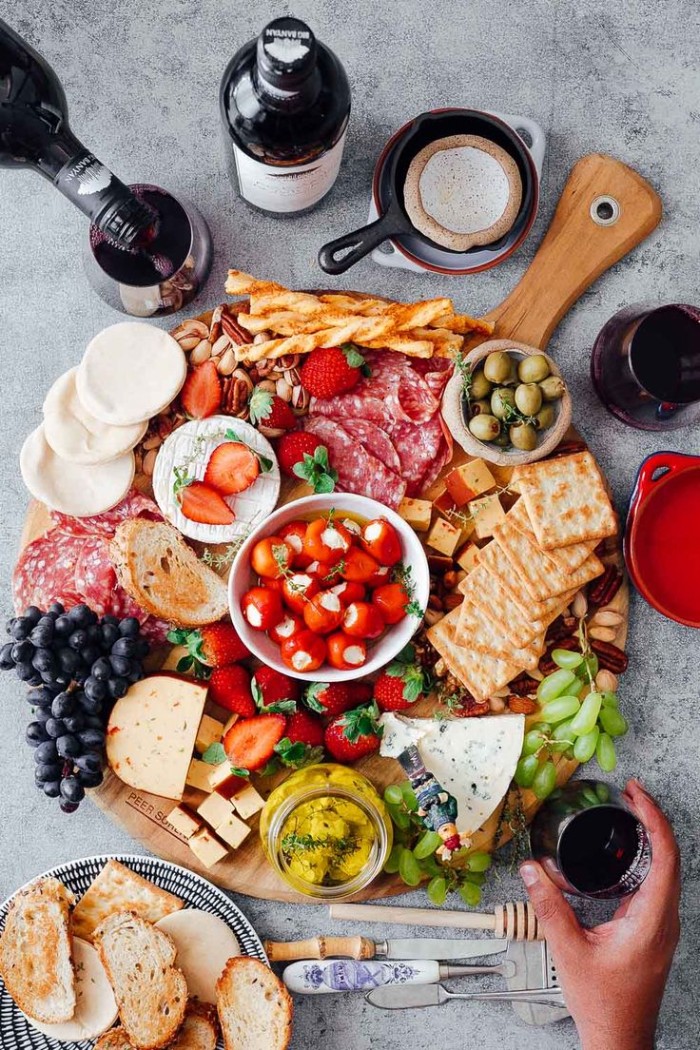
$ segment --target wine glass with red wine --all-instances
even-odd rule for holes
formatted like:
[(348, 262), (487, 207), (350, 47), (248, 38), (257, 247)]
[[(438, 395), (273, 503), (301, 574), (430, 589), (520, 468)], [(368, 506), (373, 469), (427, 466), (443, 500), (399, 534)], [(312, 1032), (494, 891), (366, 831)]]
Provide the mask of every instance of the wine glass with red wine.
[(591, 361), (592, 382), (600, 398), (611, 413), (627, 424), (641, 429), (654, 430), (675, 429), (700, 420), (700, 309), (686, 304), (672, 304), (655, 307), (639, 304), (621, 309), (602, 328), (593, 346)]
[(530, 840), (533, 857), (540, 863), (554, 883), (566, 893), (596, 899), (618, 899), (635, 892), (646, 878), (651, 866), (651, 845), (645, 828), (628, 807), (620, 791), (609, 784), (590, 780), (575, 780), (556, 790), (538, 812), (530, 828)]

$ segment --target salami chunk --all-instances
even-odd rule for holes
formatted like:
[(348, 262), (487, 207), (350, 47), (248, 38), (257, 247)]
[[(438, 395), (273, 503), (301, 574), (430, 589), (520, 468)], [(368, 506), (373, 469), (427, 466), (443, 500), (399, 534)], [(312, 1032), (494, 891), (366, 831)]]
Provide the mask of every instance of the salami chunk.
[(75, 580), (76, 566), (81, 555), (86, 541), (85, 536), (70, 536), (61, 534), (54, 529), (28, 544), (21, 553), (13, 574), (13, 598), (16, 611), (21, 614), (30, 604), (45, 609), (54, 601), (61, 601), (67, 607), (82, 601)]
[(398, 506), (406, 491), (406, 484), (402, 477), (387, 467), (375, 456), (370, 453), (341, 425), (321, 417), (308, 417), (303, 424), (306, 430), (316, 435), (327, 446), (331, 463), (338, 473), (338, 488), (345, 491), (361, 494), (392, 507)]
[(401, 463), (397, 452), (387, 432), (375, 423), (365, 419), (344, 419), (342, 425), (347, 432), (363, 445), (366, 451), (372, 454), (394, 472), (400, 473)]
[(118, 606), (116, 591), (118, 587), (116, 573), (111, 559), (108, 539), (100, 535), (94, 535), (86, 538), (83, 548), (75, 569), (75, 581), (76, 587), (86, 603), (100, 616), (109, 614), (121, 616)]
[(426, 479), (431, 478), (430, 483), (435, 479), (449, 457), (445, 458), (445, 449), (446, 445), (439, 415), (435, 415), (429, 422), (420, 425), (410, 422), (398, 422), (391, 428), (391, 437), (401, 461), (401, 473), (407, 482), (407, 495), (416, 497), (426, 486)]
[(79, 536), (92, 535), (113, 536), (118, 525), (129, 518), (144, 517), (153, 520), (161, 520), (162, 516), (156, 503), (133, 487), (125, 498), (116, 506), (103, 514), (81, 518), (72, 517), (58, 512), (52, 512), (51, 516), (56, 526), (61, 532)]

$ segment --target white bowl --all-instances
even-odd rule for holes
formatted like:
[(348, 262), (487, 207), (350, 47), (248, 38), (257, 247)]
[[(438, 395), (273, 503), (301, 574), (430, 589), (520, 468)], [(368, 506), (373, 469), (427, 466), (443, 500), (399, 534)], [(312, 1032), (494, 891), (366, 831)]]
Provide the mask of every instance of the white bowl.
[(388, 628), (385, 633), (370, 646), (366, 663), (360, 668), (344, 670), (334, 668), (327, 664), (312, 672), (296, 672), (287, 667), (281, 659), (279, 647), (266, 633), (252, 629), (241, 613), (241, 600), (246, 591), (258, 581), (250, 566), (250, 554), (257, 541), (274, 533), (290, 521), (334, 508), (339, 518), (345, 513), (368, 520), (382, 517), (395, 528), (400, 537), (403, 563), (411, 568), (415, 599), (423, 610), (427, 605), (430, 583), (427, 559), (421, 543), (414, 531), (397, 513), (372, 499), (353, 494), (337, 493), (305, 497), (280, 507), (249, 535), (236, 555), (229, 577), (229, 609), (234, 627), (251, 652), (267, 665), (294, 678), (309, 681), (339, 682), (363, 677), (379, 670), (395, 657), (409, 641), (422, 622), (418, 617), (407, 615), (398, 623)]

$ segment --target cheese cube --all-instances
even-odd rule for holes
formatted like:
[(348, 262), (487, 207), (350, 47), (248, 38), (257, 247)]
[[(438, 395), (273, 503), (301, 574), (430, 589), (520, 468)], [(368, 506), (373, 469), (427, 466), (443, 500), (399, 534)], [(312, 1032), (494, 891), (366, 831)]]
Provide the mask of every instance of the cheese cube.
[(499, 499), (498, 494), (482, 497), (468, 504), (469, 511), (473, 518), (475, 535), (482, 540), (491, 536), (496, 525), (505, 520), (505, 513)]
[(228, 851), (226, 846), (215, 834), (205, 827), (201, 829), (188, 840), (188, 845), (194, 854), (205, 867), (210, 868), (227, 856)]
[(210, 791), (218, 790), (225, 797), (229, 797), (224, 788), (231, 781), (244, 784), (246, 783), (245, 778), (241, 778), (232, 773), (232, 768), (228, 759), (223, 762), (209, 767), (210, 771), (208, 782)]
[(186, 783), (189, 786), (208, 793), (214, 790), (210, 785), (210, 778), (211, 772), (215, 767), (198, 759), (192, 758), (187, 774)]
[(244, 819), (248, 819), (261, 810), (264, 805), (264, 799), (249, 782), (242, 790), (233, 796), (232, 801), (234, 807), (239, 816)]
[(476, 566), (480, 549), (473, 543), (467, 543), (463, 549), (459, 553), (456, 560), (459, 565), (464, 569), (466, 573), (470, 573)]
[(417, 531), (424, 531), (428, 529), (430, 525), (432, 510), (432, 505), (430, 501), (411, 498), (404, 498), (401, 502), (398, 508), (398, 512), (403, 519)]
[(233, 849), (237, 849), (250, 833), (251, 829), (241, 820), (232, 813), (227, 821), (217, 828), (217, 835)]
[(232, 713), (223, 728), (222, 737), (224, 737), (232, 726), (238, 721), (239, 715), (235, 713)]
[(213, 743), (219, 742), (223, 735), (224, 727), (223, 723), (205, 714), (203, 716), (198, 729), (195, 744), (195, 750), (202, 755), (208, 748)]
[(201, 821), (187, 809), (183, 806), (176, 806), (167, 816), (166, 821), (173, 829), (186, 839), (190, 839), (201, 827)]
[(234, 796), (245, 788), (248, 782), (246, 778), (237, 776), (231, 773), (228, 777), (216, 785), (216, 791), (226, 799), (233, 800)]
[(202, 803), (197, 807), (197, 813), (201, 817), (217, 831), (219, 825), (225, 823), (228, 818), (233, 814), (233, 807), (230, 801), (225, 798), (218, 792), (214, 791), (206, 797)]
[(439, 518), (434, 523), (428, 535), (426, 542), (431, 547), (445, 555), (451, 556), (454, 552), (461, 539), (461, 530), (444, 519)]
[(454, 499), (444, 486), (443, 486), (434, 500), (433, 504), (436, 509), (445, 514), (455, 509), (456, 505)]
[(496, 481), (490, 469), (482, 459), (475, 459), (454, 469), (445, 479), (445, 483), (457, 506), (461, 506), (478, 496), (496, 486)]

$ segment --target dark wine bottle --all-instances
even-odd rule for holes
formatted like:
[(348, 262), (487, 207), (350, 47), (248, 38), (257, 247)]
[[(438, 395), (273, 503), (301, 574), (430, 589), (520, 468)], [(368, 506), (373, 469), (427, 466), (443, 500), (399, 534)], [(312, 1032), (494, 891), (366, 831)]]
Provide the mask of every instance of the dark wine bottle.
[(311, 209), (328, 193), (335, 181), (340, 167), (351, 104), (350, 89), (345, 70), (333, 52), (319, 41), (305, 22), (286, 16), (268, 24), (257, 39), (247, 42), (234, 56), (225, 71), (220, 87), (220, 103), (225, 133), (232, 156), (232, 179), (241, 197), (257, 209), (273, 213), (296, 213)]
[(25, 167), (40, 173), (89, 218), (91, 223), (119, 245), (129, 246), (153, 224), (154, 214), (78, 140), (69, 127), (66, 98), (59, 80), (47, 62), (0, 18), (0, 167)]

